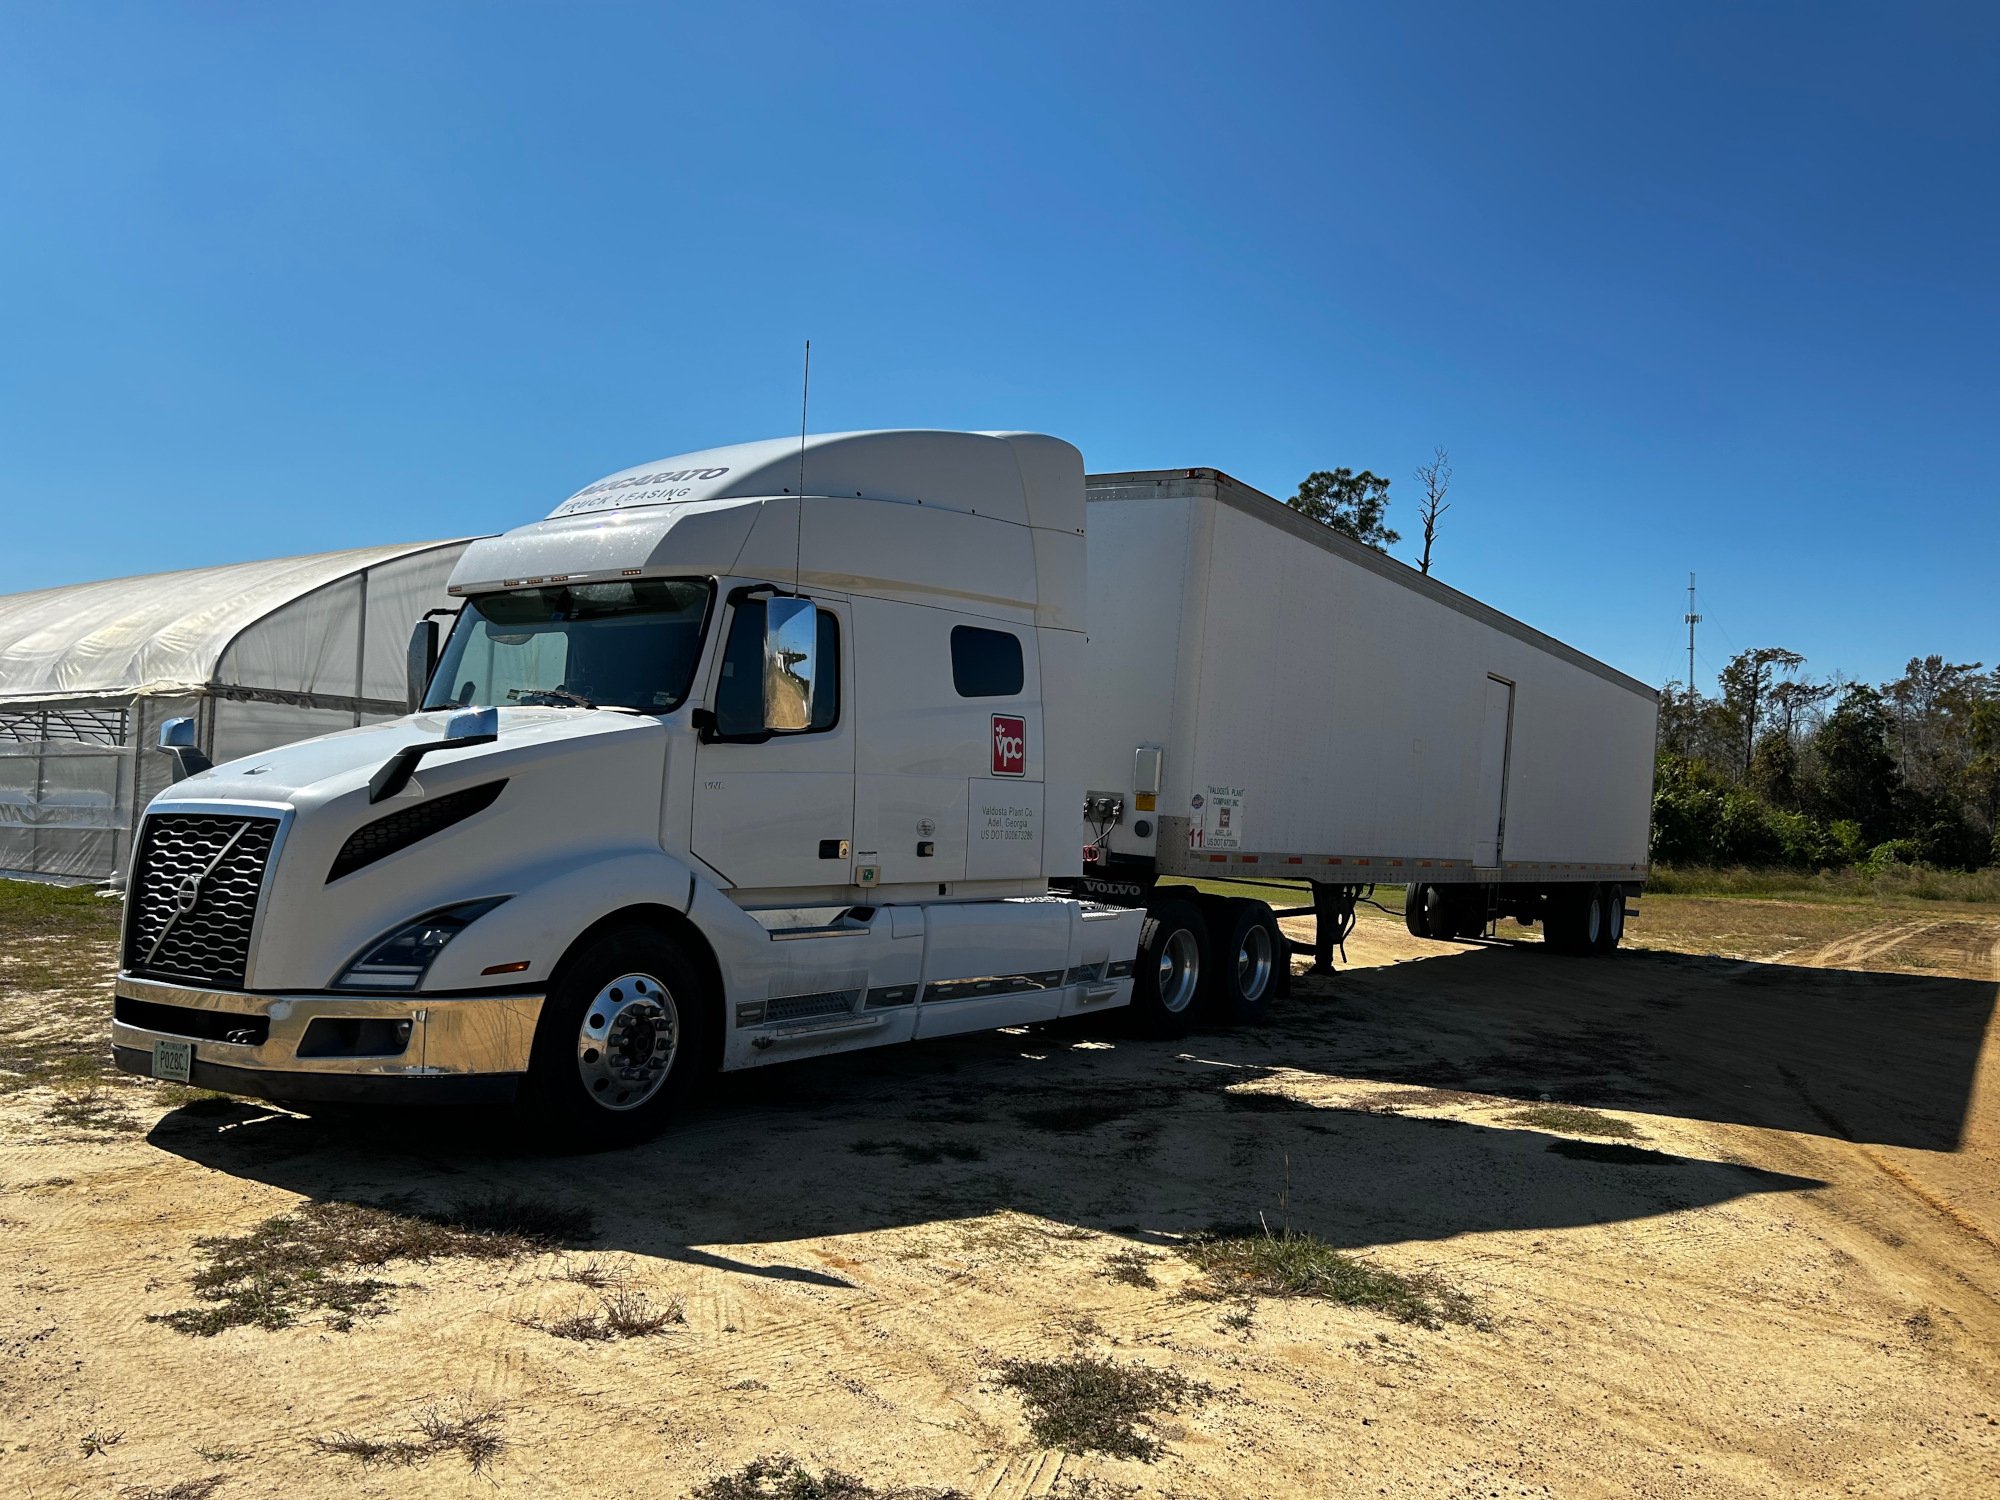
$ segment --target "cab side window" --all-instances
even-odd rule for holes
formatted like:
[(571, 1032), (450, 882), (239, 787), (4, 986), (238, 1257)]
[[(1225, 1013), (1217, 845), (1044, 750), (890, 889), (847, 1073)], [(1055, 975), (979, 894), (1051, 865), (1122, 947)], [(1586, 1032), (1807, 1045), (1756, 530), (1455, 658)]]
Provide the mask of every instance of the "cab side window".
[[(764, 731), (762, 673), (766, 613), (764, 600), (752, 598), (735, 607), (721, 665), (715, 703), (716, 731), (725, 736), (759, 735)], [(839, 620), (830, 612), (822, 608), (817, 611), (816, 669), (810, 730), (795, 732), (820, 732), (834, 728), (839, 718), (840, 668)]]
[(950, 639), (954, 688), (959, 696), (968, 698), (1011, 697), (1020, 694), (1024, 685), (1024, 660), (1020, 638), (1012, 633), (978, 627), (960, 625), (952, 628)]

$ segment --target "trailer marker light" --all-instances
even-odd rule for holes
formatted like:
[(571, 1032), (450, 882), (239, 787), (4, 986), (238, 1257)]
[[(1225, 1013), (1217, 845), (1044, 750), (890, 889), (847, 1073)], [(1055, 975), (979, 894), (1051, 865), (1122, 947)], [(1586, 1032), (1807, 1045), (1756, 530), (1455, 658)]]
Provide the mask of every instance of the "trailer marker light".
[(641, 576), (643, 570), (638, 568), (628, 568), (620, 570), (620, 576), (627, 577), (636, 577)]
[(1221, 863), (1226, 862), (1227, 858), (1226, 854), (1212, 854), (1208, 857), (1210, 862)]
[(482, 975), (497, 975), (523, 972), (531, 966), (530, 961), (518, 961), (490, 966), (481, 970)]
[(1135, 810), (1142, 812), (1151, 812), (1156, 811), (1157, 796), (1153, 793), (1142, 792), (1135, 794), (1134, 800)]

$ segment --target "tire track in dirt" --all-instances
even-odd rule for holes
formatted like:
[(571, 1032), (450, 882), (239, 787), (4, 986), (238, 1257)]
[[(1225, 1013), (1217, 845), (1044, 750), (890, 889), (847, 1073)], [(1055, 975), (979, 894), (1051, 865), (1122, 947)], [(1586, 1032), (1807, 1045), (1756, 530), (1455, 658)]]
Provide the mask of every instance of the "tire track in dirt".
[(1943, 920), (1917, 919), (1878, 925), (1836, 940), (1801, 958), (1786, 957), (1786, 961), (1806, 967), (1835, 969), (1866, 967), (1870, 962), (1881, 959), (1896, 948), (1946, 924)]

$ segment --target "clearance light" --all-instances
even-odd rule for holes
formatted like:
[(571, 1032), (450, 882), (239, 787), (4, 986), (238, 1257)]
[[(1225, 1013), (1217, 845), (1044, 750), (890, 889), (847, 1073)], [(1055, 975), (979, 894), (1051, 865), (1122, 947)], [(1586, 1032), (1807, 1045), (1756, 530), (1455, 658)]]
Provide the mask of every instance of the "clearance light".
[(518, 961), (490, 966), (481, 970), (482, 975), (501, 975), (521, 972), (527, 970), (530, 966), (530, 961)]

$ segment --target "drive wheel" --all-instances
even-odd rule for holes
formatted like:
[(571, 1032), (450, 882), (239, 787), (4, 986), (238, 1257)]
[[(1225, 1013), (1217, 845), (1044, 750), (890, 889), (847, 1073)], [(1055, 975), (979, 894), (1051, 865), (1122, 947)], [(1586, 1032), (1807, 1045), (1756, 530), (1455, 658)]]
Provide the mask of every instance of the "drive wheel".
[(1282, 967), (1288, 964), (1289, 949), (1269, 905), (1254, 899), (1238, 898), (1219, 901), (1209, 911), (1214, 996), (1221, 1017), (1233, 1023), (1260, 1023), (1267, 1020), (1279, 989)]
[(596, 1149), (639, 1141), (656, 1132), (693, 1084), (705, 1052), (708, 1006), (696, 971), (674, 943), (641, 928), (620, 928), (593, 938), (566, 957), (555, 973), (539, 1021), (521, 1101), (534, 1125), (565, 1147)]
[(1184, 1035), (1196, 1017), (1203, 979), (1208, 968), (1209, 948), (1207, 926), (1197, 905), (1177, 898), (1152, 904), (1141, 926), (1141, 942), (1135, 962), (1132, 1008), (1135, 1025), (1144, 1035), (1167, 1038)]

